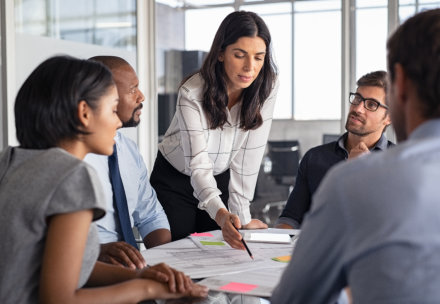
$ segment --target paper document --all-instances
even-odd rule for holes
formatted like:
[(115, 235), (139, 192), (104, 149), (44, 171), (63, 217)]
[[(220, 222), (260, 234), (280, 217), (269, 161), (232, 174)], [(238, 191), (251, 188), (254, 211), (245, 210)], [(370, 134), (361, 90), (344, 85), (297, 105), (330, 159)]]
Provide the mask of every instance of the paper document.
[(259, 233), (242, 231), (243, 239), (247, 242), (252, 242), (269, 243), (273, 243), (290, 244), (291, 242), (291, 238), (289, 234), (266, 233)]
[(141, 252), (148, 265), (154, 265), (162, 262), (166, 263), (194, 279), (205, 278), (220, 275), (231, 274), (246, 271), (251, 271), (266, 268), (283, 268), (287, 265), (285, 262), (277, 260), (277, 258), (291, 255), (294, 247), (294, 242), (287, 244), (249, 243), (247, 244), (253, 255), (254, 260), (251, 259), (246, 251), (234, 249), (229, 246), (224, 246), (217, 242), (223, 242), (222, 233), (218, 230), (193, 235), (189, 238), (183, 239), (149, 249)]
[(273, 228), (270, 228), (266, 229), (240, 229), (240, 232), (259, 233), (263, 233), (282, 234), (289, 234), (290, 236), (294, 236), (299, 235), (301, 230), (299, 229), (283, 229)]
[(238, 275), (223, 275), (211, 277), (200, 281), (199, 283), (206, 286), (211, 290), (221, 291), (231, 293), (235, 293), (263, 297), (270, 297), (274, 289), (278, 283), (285, 268), (273, 268), (267, 269), (250, 270), (242, 272)]
[[(218, 275), (236, 273), (244, 271), (253, 270), (270, 267), (277, 268), (281, 268), (285, 267), (285, 263), (273, 260), (273, 258), (292, 254), (292, 246), (269, 247), (273, 244), (261, 244), (253, 243), (248, 245), (253, 253), (254, 260), (250, 259), (246, 251), (233, 249), (221, 250), (205, 250), (198, 248), (194, 245), (195, 249), (182, 249), (177, 251), (172, 249), (150, 249), (146, 251), (142, 251), (142, 254), (149, 265), (153, 265), (159, 263), (164, 262), (189, 276), (194, 279), (199, 278), (205, 278)], [(261, 248), (261, 245), (266, 245), (266, 248)]]

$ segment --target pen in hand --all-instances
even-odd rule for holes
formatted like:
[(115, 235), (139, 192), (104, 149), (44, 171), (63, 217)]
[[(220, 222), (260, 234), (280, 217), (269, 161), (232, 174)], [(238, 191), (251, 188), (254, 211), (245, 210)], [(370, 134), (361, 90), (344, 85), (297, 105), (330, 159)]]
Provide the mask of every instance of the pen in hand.
[[(241, 241), (245, 248), (252, 260), (253, 259), (254, 259), (252, 254), (249, 249), (245, 241), (244, 242), (243, 236), (241, 240)], [(234, 226), (236, 225), (232, 224), (235, 229), (239, 232), (238, 228)]]

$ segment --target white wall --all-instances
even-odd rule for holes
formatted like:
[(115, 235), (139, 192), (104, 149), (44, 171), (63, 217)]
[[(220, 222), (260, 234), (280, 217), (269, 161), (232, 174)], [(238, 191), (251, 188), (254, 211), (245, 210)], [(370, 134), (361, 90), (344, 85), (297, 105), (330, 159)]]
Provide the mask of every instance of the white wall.
[[(126, 60), (136, 69), (136, 53), (128, 51), (100, 46), (45, 37), (16, 33), (16, 54), (15, 58), (16, 68), (16, 91), (14, 97), (22, 84), (31, 72), (43, 61), (49, 57), (59, 54), (65, 54), (84, 59), (98, 55), (113, 55), (122, 57)], [(15, 100), (10, 100), (8, 108), (9, 109), (8, 116), (8, 132), (10, 140), (9, 145), (18, 145), (15, 135), (15, 126), (13, 109)], [(136, 141), (138, 136), (136, 128), (124, 129), (124, 134)]]

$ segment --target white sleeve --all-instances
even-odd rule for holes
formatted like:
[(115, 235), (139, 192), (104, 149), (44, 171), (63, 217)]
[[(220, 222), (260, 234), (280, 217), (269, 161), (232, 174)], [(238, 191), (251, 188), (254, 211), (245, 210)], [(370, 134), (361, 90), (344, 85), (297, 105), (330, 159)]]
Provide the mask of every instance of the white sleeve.
[(230, 167), (231, 177), (229, 185), (229, 198), (228, 205), (230, 212), (239, 216), (241, 223), (245, 225), (250, 222), (251, 218), (249, 203), (253, 198), (255, 188), (260, 166), (267, 142), (273, 118), (273, 114), (279, 83), (277, 81), (273, 90), (263, 105), (261, 112), (263, 123), (258, 129), (249, 131), (247, 138), (236, 155), (232, 160)]

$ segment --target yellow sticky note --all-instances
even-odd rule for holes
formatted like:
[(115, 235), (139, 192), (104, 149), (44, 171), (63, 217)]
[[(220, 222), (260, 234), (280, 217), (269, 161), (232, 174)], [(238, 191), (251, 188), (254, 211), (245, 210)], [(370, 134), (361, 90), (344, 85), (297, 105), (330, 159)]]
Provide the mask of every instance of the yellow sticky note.
[(291, 256), (289, 255), (285, 256), (281, 256), (272, 258), (272, 260), (279, 262), (287, 263), (290, 262), (291, 258)]

